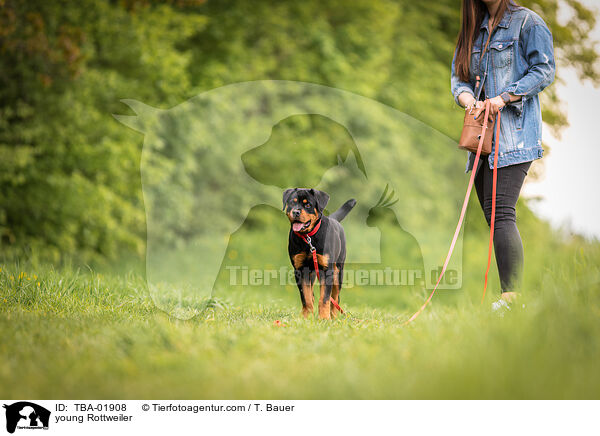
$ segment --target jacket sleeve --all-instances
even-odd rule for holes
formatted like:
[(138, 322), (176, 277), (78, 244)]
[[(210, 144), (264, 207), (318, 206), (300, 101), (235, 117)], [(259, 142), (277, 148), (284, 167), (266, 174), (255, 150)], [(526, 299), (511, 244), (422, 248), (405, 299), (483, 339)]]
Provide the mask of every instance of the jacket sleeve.
[(468, 82), (461, 81), (455, 71), (456, 51), (455, 51), (452, 63), (451, 70), (451, 91), (454, 97), (455, 102), (459, 105), (458, 98), (463, 92), (467, 92), (474, 96), (474, 89), (472, 84)]
[(528, 71), (523, 77), (509, 85), (502, 91), (525, 97), (530, 97), (536, 95), (553, 82), (555, 75), (555, 63), (552, 34), (544, 23), (539, 20), (522, 32), (521, 39), (524, 54), (528, 64)]

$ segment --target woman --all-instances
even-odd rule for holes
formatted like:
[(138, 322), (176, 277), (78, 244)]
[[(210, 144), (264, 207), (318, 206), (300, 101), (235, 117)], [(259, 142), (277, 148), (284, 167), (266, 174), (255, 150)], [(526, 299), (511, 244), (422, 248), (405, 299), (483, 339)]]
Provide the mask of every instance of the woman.
[[(538, 94), (554, 81), (555, 69), (552, 35), (543, 20), (535, 13), (508, 0), (463, 0), (462, 22), (452, 66), (451, 88), (456, 102), (468, 110), (475, 107), (475, 117), (484, 110), (482, 100), (490, 100), (492, 114), (502, 111), (500, 130), (500, 138), (494, 138), (494, 145), (499, 143), (498, 170), (494, 246), (503, 297), (494, 307), (505, 306), (515, 298), (523, 268), (523, 246), (516, 222), (515, 206), (524, 180), (532, 161), (542, 157), (541, 134), (542, 125), (541, 112)], [(489, 226), (491, 220), (493, 151), (491, 155), (481, 158), (476, 167), (475, 187), (482, 208)], [(474, 155), (470, 152), (467, 171), (473, 168)], [(476, 79), (479, 75), (481, 89), (476, 89)]]

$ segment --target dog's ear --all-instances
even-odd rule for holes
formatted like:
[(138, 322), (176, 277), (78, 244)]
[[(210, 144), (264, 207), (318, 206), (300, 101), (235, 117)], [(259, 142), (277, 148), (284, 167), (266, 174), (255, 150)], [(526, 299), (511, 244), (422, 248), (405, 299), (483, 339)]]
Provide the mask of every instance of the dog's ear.
[(314, 196), (316, 200), (317, 210), (321, 213), (325, 208), (329, 200), (330, 196), (325, 192), (317, 190), (311, 189), (310, 191)]
[(283, 210), (285, 210), (285, 207), (289, 199), (293, 192), (297, 190), (297, 188), (292, 188), (285, 190), (283, 194)]

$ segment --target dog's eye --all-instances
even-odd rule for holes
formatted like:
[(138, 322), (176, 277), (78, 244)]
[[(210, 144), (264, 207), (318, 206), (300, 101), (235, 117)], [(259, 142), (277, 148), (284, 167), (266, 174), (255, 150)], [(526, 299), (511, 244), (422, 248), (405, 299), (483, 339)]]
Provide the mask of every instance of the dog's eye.
[(305, 206), (305, 208), (309, 209), (311, 206), (309, 203), (306, 203)]

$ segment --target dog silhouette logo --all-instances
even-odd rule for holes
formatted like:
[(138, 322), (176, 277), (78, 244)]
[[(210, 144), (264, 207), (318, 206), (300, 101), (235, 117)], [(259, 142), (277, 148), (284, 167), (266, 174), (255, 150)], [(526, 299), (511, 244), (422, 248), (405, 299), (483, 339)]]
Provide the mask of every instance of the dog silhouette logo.
[[(330, 206), (334, 211), (342, 200), (355, 197), (358, 205), (344, 223), (348, 235), (346, 263), (356, 270), (383, 270), (423, 271), (420, 275), (428, 289), (434, 285), (448, 248), (448, 236), (455, 230), (457, 210), (464, 194), (444, 177), (462, 164), (463, 156), (439, 160), (441, 153), (456, 148), (456, 141), (422, 122), (380, 102), (335, 88), (300, 82), (266, 80), (233, 84), (207, 91), (168, 109), (160, 109), (132, 99), (121, 100), (132, 110), (128, 115), (114, 115), (117, 120), (144, 135), (140, 161), (140, 172), (146, 220), (146, 278), (150, 295), (156, 306), (175, 318), (189, 319), (201, 313), (214, 295), (233, 235), (250, 227), (249, 215), (260, 208), (274, 214), (281, 210), (281, 193), (293, 182), (272, 179), (271, 168), (284, 168), (288, 174), (308, 174), (311, 187), (328, 193), (332, 200)], [(333, 141), (318, 135), (319, 145), (305, 143), (302, 134), (290, 138), (289, 132), (300, 132), (309, 121), (308, 117), (328, 124), (337, 134)], [(461, 289), (462, 232), (448, 270), (457, 272), (455, 281), (441, 284), (444, 289)], [(326, 165), (319, 161), (321, 154), (333, 157), (332, 148), (346, 143)], [(265, 232), (261, 243), (275, 245), (276, 238)], [(261, 171), (253, 171), (252, 162), (260, 162)], [(297, 157), (307, 155), (315, 159), (303, 159), (300, 166)], [(423, 174), (437, 175), (424, 181)], [(306, 171), (307, 162), (312, 162), (311, 171)]]
[(51, 412), (45, 408), (32, 402), (21, 401), (8, 405), (2, 405), (6, 410), (6, 428), (9, 433), (14, 433), (16, 429), (48, 429)]

